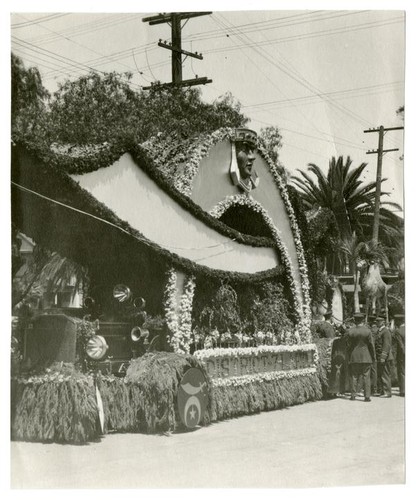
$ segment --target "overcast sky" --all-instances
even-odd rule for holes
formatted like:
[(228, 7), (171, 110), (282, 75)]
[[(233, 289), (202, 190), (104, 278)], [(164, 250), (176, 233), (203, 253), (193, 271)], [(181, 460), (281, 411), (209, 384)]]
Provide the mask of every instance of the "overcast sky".
[[(203, 61), (188, 57), (183, 64), (183, 79), (206, 76), (214, 82), (202, 87), (203, 97), (208, 103), (229, 91), (241, 103), (243, 112), (250, 118), (249, 127), (257, 131), (269, 125), (278, 126), (283, 137), (283, 146), (280, 153), (281, 161), (292, 172), (305, 168), (311, 161), (326, 170), (330, 156), (349, 155), (356, 167), (362, 162), (368, 162), (364, 180), (375, 180), (377, 154), (367, 155), (366, 151), (377, 148), (378, 133), (362, 133), (367, 128), (402, 126), (403, 122), (395, 111), (404, 104), (405, 13), (401, 10), (333, 10), (314, 8), (313, 1), (308, 10), (291, 10), (227, 11), (214, 9), (211, 15), (190, 19), (182, 29), (183, 49), (203, 54)], [(40, 69), (45, 86), (53, 92), (66, 78), (73, 79), (92, 68), (98, 71), (132, 71), (134, 88), (147, 85), (156, 80), (171, 81), (170, 51), (156, 46), (159, 39), (170, 41), (171, 36), (169, 24), (150, 26), (141, 19), (146, 15), (158, 13), (151, 2), (137, 2), (142, 9), (120, 9), (120, 13), (92, 13), (71, 13), (71, 8), (42, 12), (36, 9), (17, 12), (11, 16), (11, 48), (28, 66), (35, 65)], [(384, 148), (399, 148), (398, 152), (385, 153), (383, 160), (383, 176), (389, 177), (383, 188), (391, 192), (393, 201), (403, 204), (403, 131), (394, 131), (386, 134)]]

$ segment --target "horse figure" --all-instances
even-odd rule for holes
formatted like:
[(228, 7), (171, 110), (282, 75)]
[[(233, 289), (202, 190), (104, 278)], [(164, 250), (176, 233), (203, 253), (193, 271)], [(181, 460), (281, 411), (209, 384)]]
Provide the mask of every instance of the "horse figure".
[[(369, 311), (374, 315), (379, 316), (383, 306), (386, 316), (386, 320), (388, 323), (387, 290), (387, 286), (381, 277), (379, 263), (374, 260), (370, 260), (367, 266), (361, 268), (362, 276), (361, 288), (366, 300), (366, 320), (368, 319)], [(365, 274), (362, 272), (366, 270)]]

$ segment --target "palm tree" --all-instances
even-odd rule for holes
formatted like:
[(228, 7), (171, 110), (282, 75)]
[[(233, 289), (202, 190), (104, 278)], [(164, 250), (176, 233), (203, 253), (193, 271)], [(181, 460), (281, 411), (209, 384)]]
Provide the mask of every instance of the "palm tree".
[[(320, 167), (312, 163), (308, 165), (308, 171), (315, 175), (316, 181), (307, 173), (299, 170), (301, 177), (296, 176), (292, 178), (296, 187), (300, 191), (300, 195), (306, 209), (308, 210), (319, 207), (328, 208), (333, 212), (337, 222), (341, 238), (351, 238), (354, 230), (361, 240), (370, 239), (372, 232), (376, 181), (364, 185), (360, 177), (368, 164), (362, 162), (357, 168), (352, 168), (352, 161), (350, 157), (345, 159), (341, 156), (330, 158), (328, 173), (325, 175)], [(402, 220), (391, 211), (391, 209), (402, 209), (398, 204), (384, 201), (380, 213), (380, 238), (382, 242), (391, 243), (396, 239), (401, 237)], [(382, 196), (389, 195), (383, 191)]]

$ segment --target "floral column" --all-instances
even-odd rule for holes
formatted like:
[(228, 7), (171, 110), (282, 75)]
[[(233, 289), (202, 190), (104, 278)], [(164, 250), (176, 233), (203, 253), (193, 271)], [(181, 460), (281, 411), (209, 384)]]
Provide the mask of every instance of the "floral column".
[(165, 316), (169, 334), (168, 342), (176, 353), (188, 354), (190, 351), (190, 347), (192, 340), (192, 308), (195, 286), (195, 277), (187, 275), (172, 268), (168, 272), (168, 277), (165, 292), (165, 300), (164, 302)]

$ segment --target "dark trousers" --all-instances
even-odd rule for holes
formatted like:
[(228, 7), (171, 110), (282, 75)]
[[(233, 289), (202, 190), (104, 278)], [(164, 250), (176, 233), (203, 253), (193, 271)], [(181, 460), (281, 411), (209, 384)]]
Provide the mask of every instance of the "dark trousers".
[(364, 393), (364, 398), (370, 398), (371, 392), (371, 381), (370, 377), (371, 367), (371, 363), (352, 363), (349, 365), (350, 371), (350, 383), (351, 397), (354, 398), (356, 394), (359, 380), (362, 376), (363, 379)]
[(391, 361), (386, 361), (383, 363), (378, 362), (377, 366), (378, 384), (381, 393), (388, 396), (391, 396)]
[(377, 388), (378, 390), (377, 383), (377, 379), (378, 381), (377, 374), (377, 361), (374, 361), (371, 366), (371, 373), (370, 377), (371, 381), (371, 388), (372, 394), (378, 393), (377, 392)]
[(399, 386), (399, 390), (401, 396), (405, 394), (405, 361), (404, 357), (400, 359), (398, 356), (397, 361), (397, 374)]

